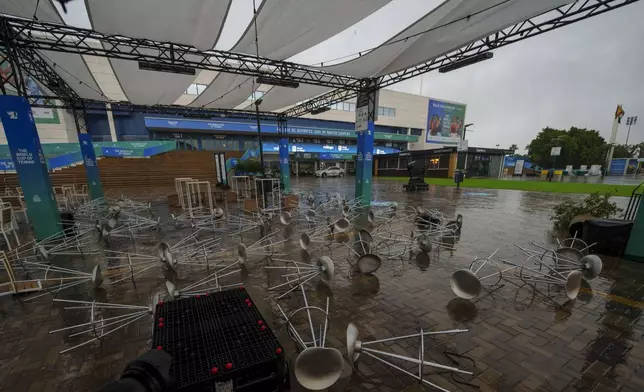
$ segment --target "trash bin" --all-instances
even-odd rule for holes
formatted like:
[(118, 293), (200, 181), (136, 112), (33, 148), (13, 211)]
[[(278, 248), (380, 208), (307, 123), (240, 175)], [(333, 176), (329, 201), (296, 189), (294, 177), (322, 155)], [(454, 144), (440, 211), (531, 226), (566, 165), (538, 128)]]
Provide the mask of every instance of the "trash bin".
[(596, 219), (585, 221), (583, 231), (583, 239), (588, 245), (596, 243), (591, 249), (593, 253), (598, 253), (603, 255), (620, 257), (623, 256), (633, 225), (631, 221), (615, 219)]

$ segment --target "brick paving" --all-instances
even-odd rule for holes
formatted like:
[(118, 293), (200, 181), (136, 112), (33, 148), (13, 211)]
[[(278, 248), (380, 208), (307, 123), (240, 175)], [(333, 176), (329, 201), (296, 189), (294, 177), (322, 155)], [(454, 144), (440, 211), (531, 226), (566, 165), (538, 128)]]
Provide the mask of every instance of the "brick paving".
[[(328, 286), (315, 280), (308, 286), (309, 302), (321, 307), (328, 295), (331, 309), (327, 346), (338, 348), (346, 356), (345, 339), (347, 323), (354, 322), (365, 341), (415, 333), (421, 328), (431, 330), (462, 328), (470, 330), (465, 334), (426, 337), (425, 359), (473, 371), (473, 377), (426, 371), (424, 378), (451, 391), (613, 391), (633, 392), (644, 390), (644, 326), (640, 316), (644, 305), (644, 274), (640, 265), (619, 260), (605, 260), (603, 275), (586, 286), (576, 301), (566, 301), (562, 292), (541, 290), (507, 281), (499, 288), (470, 301), (457, 298), (450, 290), (449, 277), (456, 269), (468, 267), (474, 256), (487, 256), (498, 248), (500, 257), (521, 261), (520, 253), (512, 243), (550, 242), (548, 212), (563, 196), (512, 191), (482, 190), (483, 195), (446, 188), (431, 188), (429, 192), (410, 195), (388, 189), (375, 190), (375, 199), (390, 200), (440, 209), (448, 215), (462, 213), (466, 219), (456, 251), (432, 252), (430, 267), (419, 268), (414, 259), (389, 261), (372, 277), (353, 274), (345, 259), (348, 249), (339, 247), (311, 253), (314, 258), (328, 253), (336, 262), (335, 278)], [(96, 343), (62, 355), (57, 352), (81, 341), (48, 331), (83, 321), (82, 315), (70, 312), (44, 298), (33, 302), (22, 302), (17, 298), (1, 297), (0, 305), (0, 391), (52, 392), (57, 391), (94, 391), (118, 376), (125, 364), (148, 349), (151, 330), (150, 320), (134, 324)], [(330, 391), (424, 391), (413, 378), (363, 355), (353, 369), (347, 362), (342, 376)], [(266, 288), (279, 282), (278, 274), (267, 273), (256, 260), (247, 264), (242, 274), (246, 287), (283, 344), (290, 359), (296, 358), (296, 346), (285, 332), (285, 325), (271, 298)], [(73, 299), (94, 299), (118, 303), (147, 304), (151, 294), (165, 290), (162, 274), (151, 274), (131, 283), (110, 286), (97, 292), (82, 287), (61, 297)], [(301, 189), (322, 189), (352, 194), (352, 179), (301, 180), (293, 184)], [(378, 349), (414, 357), (418, 356), (418, 343), (415, 338), (378, 345)], [(168, 189), (153, 191), (127, 190), (129, 195), (159, 200), (153, 204), (157, 214), (167, 216), (167, 206), (163, 201)], [(302, 305), (301, 296), (294, 294), (279, 303), (286, 309), (292, 310)], [(180, 284), (198, 280), (194, 273), (181, 273)], [(84, 262), (76, 260), (77, 267), (89, 269), (98, 258), (89, 258)], [(185, 232), (166, 233), (170, 243), (176, 242)], [(402, 364), (403, 368), (415, 373), (418, 366)], [(152, 248), (141, 245), (136, 251), (153, 252)], [(292, 390), (303, 390), (292, 377)], [(303, 320), (296, 318), (295, 323), (301, 328)], [(294, 255), (298, 246), (289, 243)]]

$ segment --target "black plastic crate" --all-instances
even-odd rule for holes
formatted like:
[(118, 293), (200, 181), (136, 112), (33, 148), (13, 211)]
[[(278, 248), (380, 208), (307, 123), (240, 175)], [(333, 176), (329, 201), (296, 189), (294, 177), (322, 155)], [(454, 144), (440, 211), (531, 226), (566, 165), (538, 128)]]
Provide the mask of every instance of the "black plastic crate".
[(288, 386), (288, 370), (284, 353), (281, 345), (244, 288), (238, 288), (189, 298), (179, 299), (157, 304), (152, 344), (152, 349), (162, 349), (172, 355), (171, 377), (175, 380), (178, 392), (210, 392), (231, 388), (236, 391), (277, 391)]

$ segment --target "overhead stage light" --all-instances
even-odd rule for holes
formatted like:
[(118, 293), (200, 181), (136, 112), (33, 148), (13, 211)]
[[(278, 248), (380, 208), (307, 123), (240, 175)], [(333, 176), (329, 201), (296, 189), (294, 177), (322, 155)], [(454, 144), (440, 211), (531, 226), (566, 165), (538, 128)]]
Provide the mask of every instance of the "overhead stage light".
[(322, 106), (324, 107), (319, 107), (315, 108), (310, 111), (311, 114), (314, 115), (320, 114), (328, 111), (332, 109), (328, 106)]
[(261, 76), (256, 78), (256, 83), (261, 84), (271, 85), (289, 88), (298, 88), (300, 83), (290, 80), (273, 77), (267, 76)]
[(194, 68), (187, 67), (179, 65), (166, 64), (162, 64), (149, 62), (138, 61), (139, 69), (144, 70), (162, 72), (181, 74), (188, 75), (195, 75), (196, 72)]
[(486, 52), (480, 54), (468, 57), (451, 63), (445, 66), (439, 68), (439, 73), (445, 73), (468, 66), (476, 63), (490, 59), (494, 56), (492, 52)]

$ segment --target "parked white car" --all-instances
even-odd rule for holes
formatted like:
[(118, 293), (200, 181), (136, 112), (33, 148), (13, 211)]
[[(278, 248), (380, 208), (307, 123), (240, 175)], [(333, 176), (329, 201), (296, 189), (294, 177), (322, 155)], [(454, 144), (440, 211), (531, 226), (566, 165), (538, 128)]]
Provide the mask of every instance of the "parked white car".
[(325, 177), (344, 177), (345, 173), (345, 170), (337, 166), (331, 166), (320, 170), (315, 171), (315, 176), (324, 178)]

